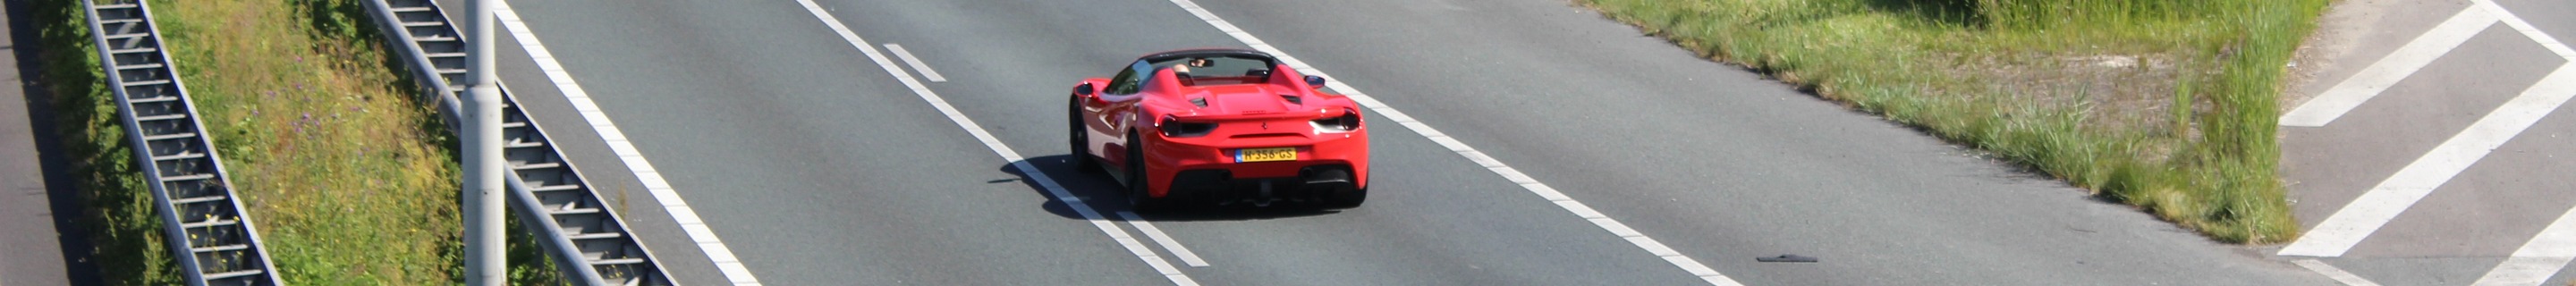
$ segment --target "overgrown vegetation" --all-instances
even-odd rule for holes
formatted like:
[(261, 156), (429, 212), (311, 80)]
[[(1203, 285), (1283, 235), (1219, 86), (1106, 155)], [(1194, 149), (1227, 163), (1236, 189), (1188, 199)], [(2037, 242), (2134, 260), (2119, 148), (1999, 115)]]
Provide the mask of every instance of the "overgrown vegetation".
[(1715, 59), (1741, 64), (1813, 90), (1820, 96), (1925, 129), (1941, 137), (1989, 151), (1992, 156), (2031, 167), (2111, 199), (2126, 202), (2225, 242), (2266, 243), (2293, 239), (2298, 232), (2275, 174), (2279, 152), (2275, 136), (2278, 97), (2288, 61), (2329, 0), (2240, 1), (2236, 0), (1580, 0), (1610, 16)]
[[(150, 1), (167, 46), (237, 189), (266, 242), (273, 263), (288, 283), (326, 285), (408, 285), (453, 284), (462, 281), (455, 142), (428, 102), (418, 99), (357, 0), (175, 1)], [(80, 0), (40, 0), (33, 13), (45, 66), (38, 81), (52, 92), (73, 175), (89, 210), (80, 219), (92, 234), (101, 275), (114, 285), (180, 285), (173, 256), (163, 243), (156, 210), (134, 162), (91, 43)], [(562, 284), (553, 269), (524, 235), (513, 246), (512, 284)]]

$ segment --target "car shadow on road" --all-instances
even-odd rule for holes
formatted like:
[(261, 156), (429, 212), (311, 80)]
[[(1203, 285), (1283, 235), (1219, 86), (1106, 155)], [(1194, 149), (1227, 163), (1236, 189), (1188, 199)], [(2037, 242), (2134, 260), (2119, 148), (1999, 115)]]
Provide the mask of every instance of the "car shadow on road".
[[(1067, 193), (1081, 201), (1107, 219), (1120, 219), (1116, 213), (1133, 210), (1122, 193), (1123, 187), (1107, 175), (1083, 173), (1076, 171), (1069, 155), (1050, 155), (1030, 158), (1023, 160), (1065, 189)], [(1333, 214), (1341, 212), (1296, 204), (1277, 204), (1268, 207), (1203, 205), (1151, 213), (1137, 213), (1138, 217), (1146, 221), (1236, 221), (1293, 218)], [(1049, 200), (1041, 207), (1052, 214), (1071, 219), (1087, 219), (1012, 164), (1003, 164), (996, 167), (999, 171), (1014, 175), (1013, 179), (994, 180), (986, 183), (1016, 183)]]

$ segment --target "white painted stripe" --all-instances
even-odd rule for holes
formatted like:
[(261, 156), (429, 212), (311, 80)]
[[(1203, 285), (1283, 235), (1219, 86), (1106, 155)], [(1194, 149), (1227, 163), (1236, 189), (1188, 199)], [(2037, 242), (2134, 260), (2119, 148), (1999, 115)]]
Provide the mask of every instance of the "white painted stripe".
[(1193, 267), (1206, 267), (1210, 265), (1177, 241), (1171, 238), (1158, 228), (1149, 223), (1138, 223), (1145, 221), (1132, 212), (1121, 211), (1116, 213), (1122, 220), (1128, 222), (1135, 227), (1149, 239), (1154, 241), (1166, 250), (1179, 258), (1187, 265)]
[[(1370, 97), (1341, 81), (1329, 81), (1326, 86), (1347, 96), (1386, 119), (1417, 133), (1502, 177), (1513, 181), (1532, 193), (1553, 202), (1573, 214), (1586, 220), (1685, 271), (1713, 285), (1740, 286), (1738, 282), (1677, 251), (1630, 228), (1616, 220), (1608, 217), (1513, 168), (1389, 106)], [(1256, 50), (1274, 55), (1280, 61), (1304, 74), (1332, 78), (1320, 70), (1314, 68), (1222, 19), (1191, 0), (1169, 0), (1176, 5), (1237, 40)]]
[(2512, 254), (2508, 259), (2489, 271), (2473, 284), (2478, 286), (2539, 285), (2558, 272), (2572, 260), (2576, 260), (2576, 209), (2570, 209)]
[[(1018, 171), (1040, 185), (1051, 196), (1063, 203), (1161, 275), (1177, 285), (1195, 286), (1199, 284), (1150, 250), (1086, 203), (1071, 194), (1045, 173), (1026, 162), (1024, 157), (1004, 144), (918, 80), (903, 71), (851, 30), (840, 20), (830, 14), (812, 0), (796, 0), (799, 4), (842, 38), (860, 50), (867, 57), (958, 126), (1005, 160)], [(1142, 227), (1149, 222), (1133, 221)]]
[(889, 50), (915, 70), (932, 82), (946, 82), (945, 78), (923, 62), (919, 60), (901, 46), (897, 44), (889, 44), (883, 45)]
[(2472, 0), (2474, 8), (2485, 8), (2498, 15), (2505, 24), (2542, 45), (2547, 49), (2563, 58), (2576, 60), (2576, 50), (2572, 50), (2565, 44), (2548, 35), (2530, 24), (2522, 18), (2516, 16), (2500, 5), (2495, 4), (2490, 0)]
[(2500, 19), (2493, 9), (2483, 9), (2474, 4), (2471, 8), (2463, 10), (2354, 75), (2282, 116), (2279, 121), (2280, 126), (2324, 126), (2412, 74), (2463, 43)]
[(2514, 256), (2501, 263), (2474, 283), (2475, 286), (2496, 286), (2517, 285), (2521, 286), (2540, 285), (2564, 267), (2572, 258), (2564, 256), (2548, 257)]
[(2300, 259), (2292, 262), (2298, 265), (2313, 271), (2348, 286), (2379, 286), (2379, 284), (2368, 280), (2315, 259)]
[(2417, 159), (2329, 217), (2283, 250), (2277, 255), (2329, 257), (2339, 256), (2443, 184), (2571, 99), (2576, 96), (2576, 63), (2560, 67), (2522, 93)]
[(494, 10), (498, 20), (531, 56), (539, 67), (549, 79), (610, 147), (612, 152), (618, 157), (683, 229), (685, 233), (694, 243), (719, 269), (721, 274), (734, 285), (761, 285), (755, 277), (691, 208), (679, 196), (623, 134), (620, 130), (576, 82), (509, 5), (504, 1), (495, 1), (497, 5)]

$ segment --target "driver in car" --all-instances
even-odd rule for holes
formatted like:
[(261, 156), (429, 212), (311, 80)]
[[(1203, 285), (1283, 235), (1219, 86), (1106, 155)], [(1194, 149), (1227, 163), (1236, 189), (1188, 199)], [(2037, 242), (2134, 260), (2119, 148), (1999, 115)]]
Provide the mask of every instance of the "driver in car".
[(1192, 58), (1183, 64), (1174, 66), (1173, 68), (1177, 76), (1187, 77), (1191, 67), (1207, 67), (1213, 64), (1213, 61), (1205, 58)]

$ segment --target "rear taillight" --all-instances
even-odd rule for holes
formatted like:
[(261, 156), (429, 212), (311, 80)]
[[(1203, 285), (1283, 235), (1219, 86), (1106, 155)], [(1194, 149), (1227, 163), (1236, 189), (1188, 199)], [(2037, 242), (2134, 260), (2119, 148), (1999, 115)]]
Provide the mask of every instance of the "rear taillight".
[(1358, 112), (1346, 109), (1344, 115), (1331, 118), (1318, 119), (1311, 121), (1312, 125), (1320, 132), (1348, 132), (1358, 130), (1361, 126), (1361, 120)]
[(1195, 137), (1207, 135), (1217, 127), (1217, 123), (1185, 122), (1178, 121), (1175, 117), (1167, 115), (1160, 120), (1157, 125), (1163, 135), (1167, 137)]

